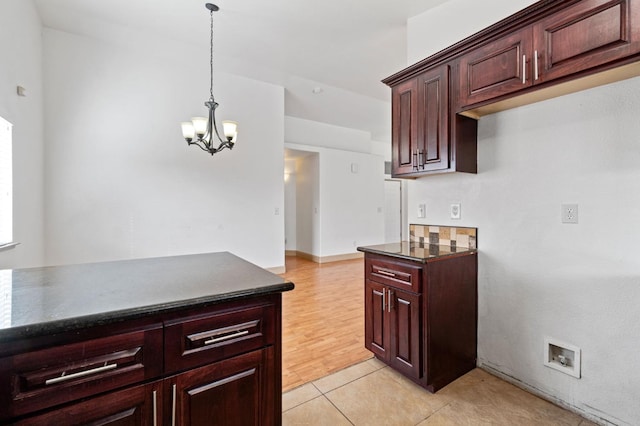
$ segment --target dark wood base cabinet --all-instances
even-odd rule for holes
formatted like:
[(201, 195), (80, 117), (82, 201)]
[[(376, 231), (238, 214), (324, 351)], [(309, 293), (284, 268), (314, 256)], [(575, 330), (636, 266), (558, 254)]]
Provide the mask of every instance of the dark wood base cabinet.
[(262, 419), (275, 419), (274, 406), (275, 391), (268, 380), (274, 373), (274, 351), (271, 347), (256, 351), (187, 372), (170, 379), (166, 385), (165, 407), (172, 412), (164, 414), (166, 418), (173, 418), (174, 402), (175, 401), (175, 417), (179, 425), (208, 425), (233, 426), (273, 424)]
[(377, 254), (365, 253), (365, 347), (374, 353), (376, 357), (430, 391), (434, 392), (476, 367), (477, 327), (477, 252), (461, 255), (455, 255), (424, 262), (406, 260)]
[(0, 395), (0, 424), (37, 425), (243, 425), (278, 425), (281, 421), (281, 346), (280, 318), (281, 297), (278, 293), (152, 316), (142, 319), (16, 342), (14, 351), (0, 351), (0, 387), (5, 390)]

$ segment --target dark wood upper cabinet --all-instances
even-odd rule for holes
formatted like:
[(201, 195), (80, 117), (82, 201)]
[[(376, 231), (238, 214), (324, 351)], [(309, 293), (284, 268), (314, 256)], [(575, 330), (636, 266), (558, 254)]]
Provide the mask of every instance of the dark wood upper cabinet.
[[(569, 80), (602, 71), (608, 66), (640, 52), (640, 0), (584, 0), (576, 2), (560, 2), (568, 5), (544, 17), (538, 19), (521, 29), (512, 31), (507, 35), (494, 40), (463, 55), (460, 60), (460, 108), (464, 109), (478, 104), (499, 100), (523, 90), (557, 80)], [(561, 90), (555, 93), (563, 94)]]
[[(392, 176), (397, 177), (406, 177), (413, 178), (428, 174), (452, 171), (476, 172), (475, 153), (476, 122), (472, 120), (458, 120), (450, 115), (450, 77), (451, 67), (447, 64), (426, 71), (410, 79), (392, 87)], [(469, 139), (466, 144), (461, 142), (463, 138)], [(462, 161), (456, 162), (459, 157)], [(452, 129), (454, 122), (456, 128)]]
[(477, 119), (484, 115), (640, 75), (640, 0), (541, 0), (525, 9), (383, 80), (392, 90), (392, 173), (394, 177), (413, 178), (444, 172), (477, 172)]
[(531, 57), (530, 53), (532, 36), (530, 28), (519, 31), (472, 51), (460, 59), (460, 105), (465, 106), (488, 100), (520, 90), (531, 85), (533, 81), (532, 75), (528, 70)]
[(416, 79), (412, 79), (397, 86), (392, 89), (392, 124), (393, 140), (392, 163), (393, 175), (400, 175), (412, 173), (417, 166), (417, 154), (414, 158), (414, 154), (418, 149), (418, 137), (417, 133), (418, 125), (418, 83)]
[(566, 76), (624, 58), (640, 51), (640, 3), (636, 0), (583, 0), (568, 8), (545, 18), (533, 25), (534, 54), (538, 54), (539, 82), (543, 82)]
[(449, 166), (449, 66), (445, 65), (429, 71), (418, 76), (418, 97), (419, 101), (418, 110), (419, 121), (417, 130), (418, 136), (418, 171), (425, 171), (446, 170)]

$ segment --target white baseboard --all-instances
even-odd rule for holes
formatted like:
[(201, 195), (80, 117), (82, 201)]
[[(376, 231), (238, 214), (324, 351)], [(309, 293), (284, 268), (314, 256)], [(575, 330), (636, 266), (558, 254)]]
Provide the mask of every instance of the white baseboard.
[(359, 259), (363, 258), (364, 254), (360, 252), (354, 253), (350, 253), (339, 255), (326, 256), (322, 256), (322, 257), (299, 251), (289, 251), (285, 253), (288, 255), (294, 255), (298, 257), (312, 261), (320, 264), (333, 262), (346, 260)]

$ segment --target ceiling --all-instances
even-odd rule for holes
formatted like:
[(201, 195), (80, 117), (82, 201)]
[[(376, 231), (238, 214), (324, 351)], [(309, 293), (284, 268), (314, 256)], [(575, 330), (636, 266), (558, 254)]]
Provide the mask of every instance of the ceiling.
[[(285, 111), (287, 115), (371, 132), (374, 139), (384, 141), (390, 138), (390, 90), (379, 80), (407, 66), (406, 55), (406, 20), (449, 0), (326, 0), (322, 2), (311, 0), (217, 0), (220, 11), (214, 14), (214, 58), (216, 69), (281, 85), (286, 88)], [(149, 40), (167, 39), (209, 48), (209, 13), (201, 0), (35, 0), (44, 26), (68, 32), (101, 38), (130, 36), (133, 32), (146, 35)], [(318, 95), (311, 92), (316, 87), (323, 89)], [(209, 65), (206, 57), (203, 67)]]

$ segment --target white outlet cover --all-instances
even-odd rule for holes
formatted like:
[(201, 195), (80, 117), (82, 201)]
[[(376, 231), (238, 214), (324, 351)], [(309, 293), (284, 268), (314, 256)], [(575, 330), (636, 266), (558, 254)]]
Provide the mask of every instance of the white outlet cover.
[(578, 204), (561, 204), (561, 219), (562, 223), (578, 224)]
[(462, 219), (461, 218), (461, 205), (460, 203), (450, 204), (450, 215), (451, 219), (456, 220)]

